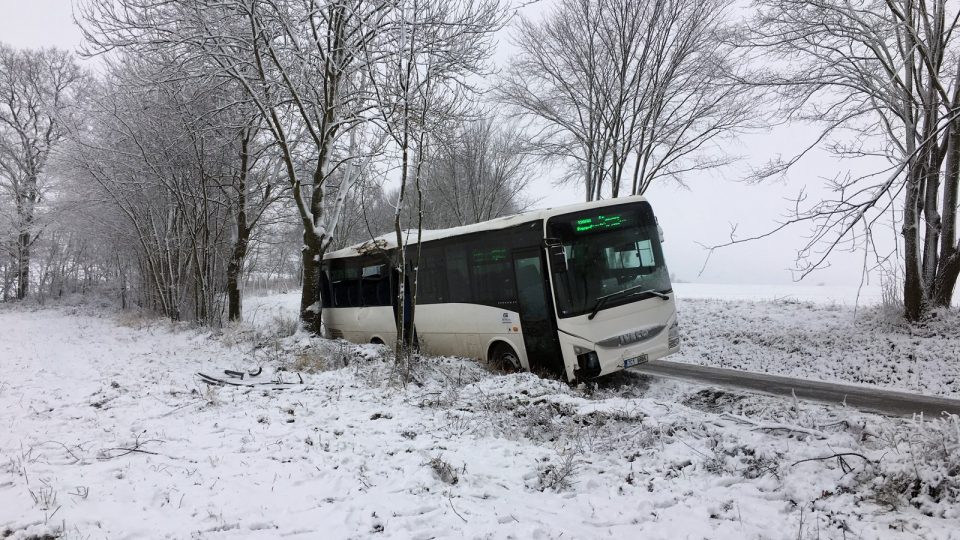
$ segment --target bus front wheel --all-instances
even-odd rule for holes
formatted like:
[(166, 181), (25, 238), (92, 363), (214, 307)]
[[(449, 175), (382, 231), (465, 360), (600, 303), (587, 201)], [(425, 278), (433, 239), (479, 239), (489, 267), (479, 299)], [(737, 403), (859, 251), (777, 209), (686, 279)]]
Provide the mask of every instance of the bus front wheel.
[(507, 372), (517, 372), (522, 370), (522, 368), (519, 357), (512, 347), (501, 342), (494, 345), (491, 349), (489, 357), (490, 364), (496, 369)]

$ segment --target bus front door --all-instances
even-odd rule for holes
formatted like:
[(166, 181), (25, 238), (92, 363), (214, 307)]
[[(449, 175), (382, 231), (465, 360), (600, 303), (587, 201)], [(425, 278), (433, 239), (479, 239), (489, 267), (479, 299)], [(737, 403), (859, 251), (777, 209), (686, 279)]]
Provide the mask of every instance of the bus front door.
[(558, 340), (555, 322), (551, 316), (552, 310), (543, 271), (542, 261), (539, 249), (525, 249), (513, 252), (513, 261), (516, 281), (521, 327), (528, 360), (532, 371), (545, 370), (560, 375), (564, 373), (563, 362)]

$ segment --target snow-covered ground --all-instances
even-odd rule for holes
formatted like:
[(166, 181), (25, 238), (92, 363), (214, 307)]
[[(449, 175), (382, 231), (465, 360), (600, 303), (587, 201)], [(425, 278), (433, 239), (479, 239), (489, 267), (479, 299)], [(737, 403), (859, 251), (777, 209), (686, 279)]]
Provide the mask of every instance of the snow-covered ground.
[(243, 299), (244, 320), (257, 327), (273, 325), (280, 321), (287, 325), (291, 321), (296, 321), (299, 315), (300, 291), (291, 291), (284, 293), (262, 296), (248, 296)]
[[(599, 388), (575, 388), (528, 374), (495, 375), (472, 361), (427, 358), (413, 367), (414, 382), (401, 386), (396, 366), (382, 350), (316, 340), (270, 336), (271, 321), (260, 319), (260, 329), (231, 328), (213, 335), (184, 327), (109, 314), (91, 308), (0, 311), (0, 538), (131, 538), (731, 538), (960, 538), (960, 419), (893, 420), (839, 408), (722, 392), (629, 374), (607, 380)], [(304, 382), (282, 390), (205, 386), (194, 373), (264, 366), (260, 378)], [(257, 305), (284, 305), (285, 299), (264, 299)]]
[(955, 311), (938, 313), (938, 317), (915, 329), (897, 322), (893, 313), (878, 305), (857, 308), (839, 303), (818, 303), (788, 299), (772, 301), (755, 301), (683, 297), (678, 291), (678, 307), (682, 336), (682, 350), (668, 360), (827, 381), (875, 385), (899, 390), (960, 398), (960, 315)]

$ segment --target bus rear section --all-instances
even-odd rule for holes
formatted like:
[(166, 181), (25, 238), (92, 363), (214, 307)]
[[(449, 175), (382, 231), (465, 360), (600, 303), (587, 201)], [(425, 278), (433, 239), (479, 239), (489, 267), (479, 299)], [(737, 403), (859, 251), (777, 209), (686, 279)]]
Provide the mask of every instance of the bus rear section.
[[(543, 221), (532, 217), (517, 217), (489, 226), (482, 224), (451, 230), (425, 232), (422, 246), (412, 242), (406, 246), (406, 291), (414, 291), (413, 280), (416, 276), (415, 336), (420, 350), (428, 354), (465, 357), (505, 364), (514, 368), (535, 371), (560, 371), (561, 362), (558, 348), (545, 353), (537, 346), (542, 340), (552, 345), (555, 341), (556, 329), (548, 323), (552, 320), (542, 257)], [(399, 273), (394, 269), (400, 258), (388, 235), (371, 242), (382, 246), (377, 253), (371, 253), (361, 245), (331, 253), (324, 260), (324, 322), (330, 336), (359, 343), (380, 342), (392, 345), (396, 339), (396, 317), (399, 311)], [(533, 334), (524, 335), (523, 328), (538, 329)], [(409, 305), (403, 305), (404, 314), (411, 313)]]

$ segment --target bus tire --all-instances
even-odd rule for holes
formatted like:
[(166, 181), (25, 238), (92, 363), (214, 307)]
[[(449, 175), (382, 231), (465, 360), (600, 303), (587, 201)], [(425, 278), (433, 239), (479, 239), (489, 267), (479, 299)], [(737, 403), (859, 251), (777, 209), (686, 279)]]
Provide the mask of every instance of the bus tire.
[(382, 339), (381, 340), (379, 337), (375, 337), (371, 339), (370, 343), (376, 345), (383, 345), (385, 344)]
[(506, 372), (517, 372), (522, 370), (522, 367), (519, 356), (511, 346), (503, 342), (497, 342), (491, 346), (488, 359), (491, 366), (495, 369)]

